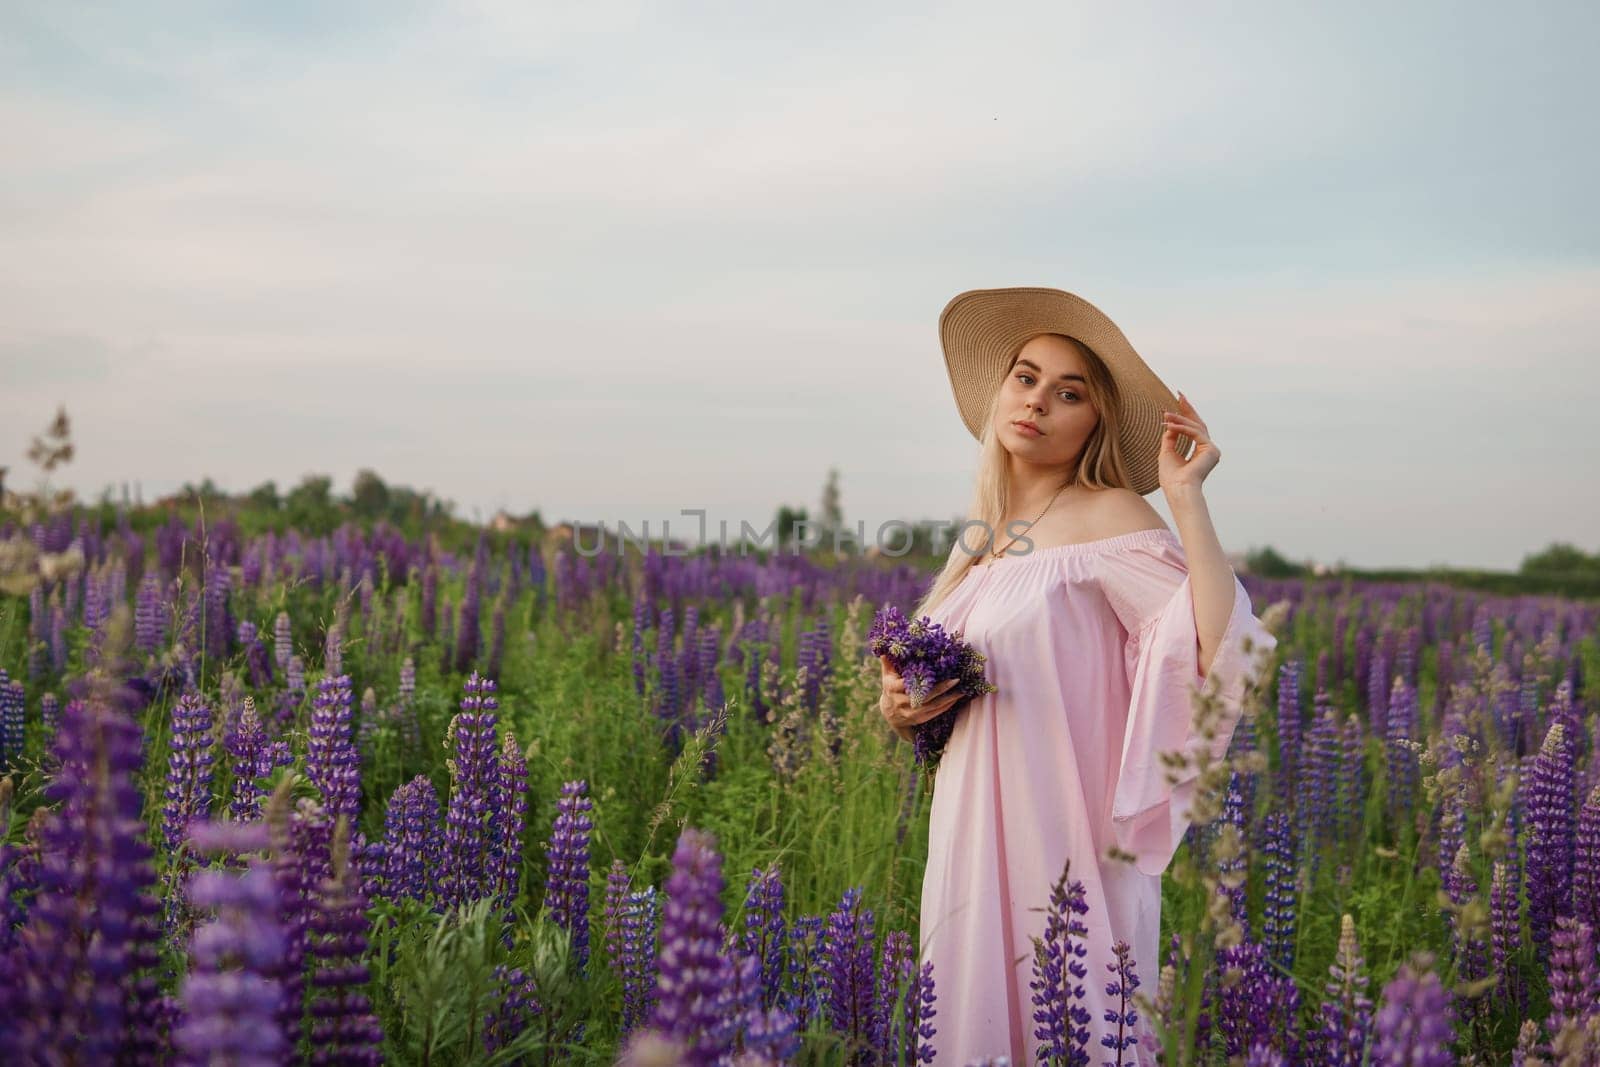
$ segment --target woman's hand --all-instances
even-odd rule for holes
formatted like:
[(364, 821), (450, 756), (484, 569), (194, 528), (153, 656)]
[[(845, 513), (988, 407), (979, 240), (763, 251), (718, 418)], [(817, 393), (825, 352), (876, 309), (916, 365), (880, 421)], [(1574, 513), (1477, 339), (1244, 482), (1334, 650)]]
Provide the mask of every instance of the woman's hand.
[(894, 669), (887, 655), (879, 655), (882, 666), (882, 691), (879, 702), (880, 713), (899, 736), (908, 741), (914, 740), (912, 726), (936, 717), (965, 698), (963, 694), (949, 692), (960, 682), (959, 678), (948, 679), (934, 686), (920, 707), (913, 708), (902, 676)]
[[(1210, 439), (1206, 425), (1192, 404), (1179, 392), (1179, 411), (1163, 411), (1164, 430), (1158, 462), (1160, 487), (1166, 492), (1188, 489), (1199, 489), (1204, 480), (1220, 461), (1220, 450)], [(1189, 436), (1195, 443), (1193, 453), (1186, 459), (1178, 454), (1177, 439), (1180, 433)]]

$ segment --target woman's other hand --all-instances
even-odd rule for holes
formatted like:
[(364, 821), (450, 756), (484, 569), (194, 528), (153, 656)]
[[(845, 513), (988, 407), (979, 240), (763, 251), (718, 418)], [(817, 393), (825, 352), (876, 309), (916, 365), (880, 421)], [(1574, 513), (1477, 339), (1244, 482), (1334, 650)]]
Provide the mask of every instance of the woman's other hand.
[(934, 686), (922, 704), (913, 708), (903, 678), (892, 665), (887, 655), (879, 655), (882, 666), (882, 690), (879, 702), (879, 709), (885, 720), (898, 735), (909, 742), (914, 739), (912, 726), (938, 716), (964, 698), (963, 694), (950, 691), (960, 682), (958, 678), (948, 679)]

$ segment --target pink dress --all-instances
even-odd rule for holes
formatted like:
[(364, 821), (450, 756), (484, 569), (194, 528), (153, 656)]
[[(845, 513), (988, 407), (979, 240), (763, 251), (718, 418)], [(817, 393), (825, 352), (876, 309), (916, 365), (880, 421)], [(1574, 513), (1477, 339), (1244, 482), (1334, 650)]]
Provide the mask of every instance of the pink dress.
[[(1190, 823), (1194, 776), (1172, 787), (1158, 754), (1205, 742), (1191, 733), (1191, 691), (1212, 681), (1199, 671), (1199, 645), (1185, 555), (1177, 534), (1161, 528), (999, 558), (974, 568), (929, 616), (949, 629), (957, 629), (988, 658), (987, 676), (999, 689), (961, 708), (935, 778), (930, 814), (929, 853), (921, 897), (921, 961), (932, 960), (936, 994), (935, 1064), (962, 1067), (979, 1058), (1006, 1055), (1014, 1067), (1038, 1064), (1032, 998), (1033, 936), (1042, 936), (1050, 891), (1070, 856), (1070, 878), (1085, 883), (1088, 907), (1084, 986), (1091, 1062), (1116, 1061), (1102, 1042), (1106, 1011), (1119, 1005), (1106, 991), (1116, 938), (1128, 940), (1143, 992), (1153, 995), (1160, 969), (1161, 877)], [(1253, 614), (1248, 595), (1236, 577), (1233, 613), (1211, 670), (1228, 714), (1212, 745), (1215, 756), (1224, 757), (1241, 710), (1246, 679), (1267, 669), (1276, 640)], [(1152, 1063), (1153, 1041), (1141, 1012), (1139, 1046), (1124, 1053), (1124, 1063)], [(1112, 844), (1138, 857), (1133, 864), (1104, 857)]]

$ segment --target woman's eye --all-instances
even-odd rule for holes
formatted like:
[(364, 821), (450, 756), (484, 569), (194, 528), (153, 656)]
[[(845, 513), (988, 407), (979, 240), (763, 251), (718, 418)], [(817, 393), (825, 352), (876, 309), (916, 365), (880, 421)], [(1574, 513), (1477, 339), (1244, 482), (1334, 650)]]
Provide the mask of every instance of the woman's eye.
[(1065, 399), (1077, 400), (1077, 395), (1069, 391), (1064, 391), (1059, 395)]

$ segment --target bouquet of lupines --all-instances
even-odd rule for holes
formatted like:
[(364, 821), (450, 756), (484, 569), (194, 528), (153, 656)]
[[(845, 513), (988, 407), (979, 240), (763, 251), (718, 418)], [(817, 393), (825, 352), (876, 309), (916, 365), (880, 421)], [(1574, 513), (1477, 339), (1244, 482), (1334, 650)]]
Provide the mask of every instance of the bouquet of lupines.
[(962, 694), (963, 699), (935, 717), (912, 726), (916, 761), (931, 769), (937, 765), (953, 729), (957, 712), (965, 707), (965, 699), (997, 690), (984, 676), (986, 657), (964, 641), (960, 630), (949, 632), (926, 616), (910, 622), (898, 608), (886, 606), (878, 610), (868, 635), (871, 654), (885, 657), (904, 680), (911, 705), (918, 708), (936, 686), (952, 678), (960, 681), (949, 691)]

